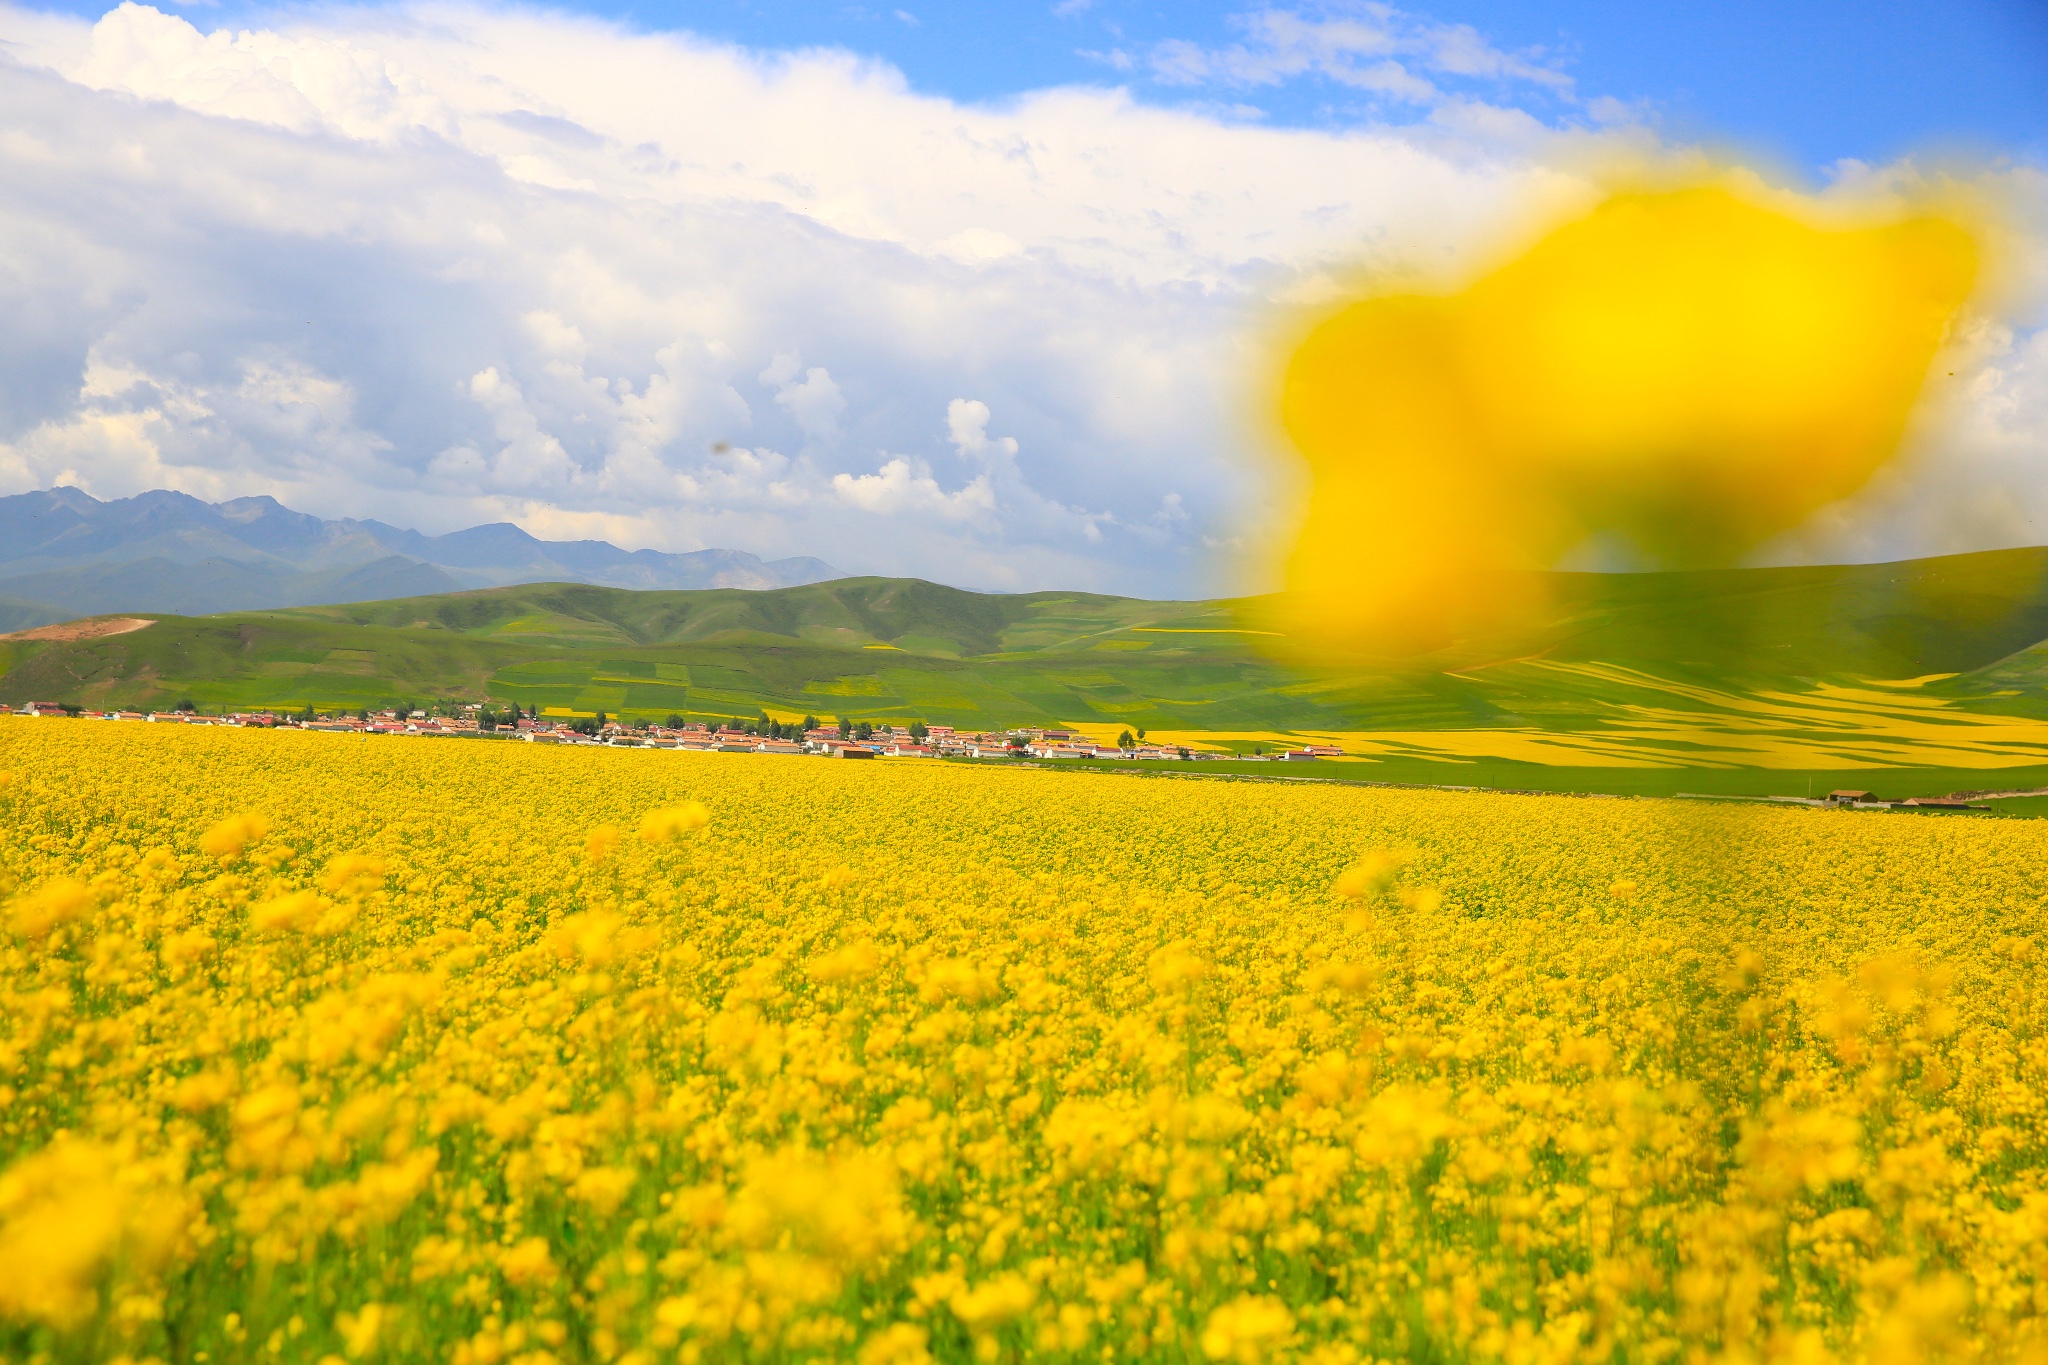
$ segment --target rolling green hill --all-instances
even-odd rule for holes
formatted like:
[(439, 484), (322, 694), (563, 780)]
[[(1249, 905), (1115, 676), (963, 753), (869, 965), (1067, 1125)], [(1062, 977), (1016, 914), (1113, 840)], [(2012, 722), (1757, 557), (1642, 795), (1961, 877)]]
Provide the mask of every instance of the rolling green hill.
[(1551, 612), (1515, 638), (1469, 639), (1427, 661), (1291, 660), (1268, 599), (1163, 602), (1076, 593), (979, 594), (914, 580), (852, 579), (771, 591), (638, 592), (581, 585), (537, 585), (336, 606), (158, 620), (144, 630), (81, 640), (0, 640), (0, 699), (160, 707), (187, 696), (206, 707), (377, 707), (401, 700), (488, 698), (567, 712), (659, 717), (845, 716), (986, 728), (1052, 722), (1210, 737), (1231, 748), (1320, 734), (1364, 755), (1587, 766), (1635, 764), (1809, 768), (1896, 764), (1916, 745), (1935, 763), (1961, 767), (2048, 763), (2048, 549), (2025, 549), (1874, 565), (1629, 575), (1550, 574)]
[(1235, 726), (1358, 720), (1357, 708), (1287, 695), (1303, 681), (1296, 671), (1253, 655), (1228, 603), (1162, 603), (1080, 594), (982, 595), (913, 580), (855, 579), (777, 591), (634, 592), (578, 585), (544, 585), (340, 606), (191, 618), (163, 617), (146, 630), (77, 642), (8, 642), (0, 699), (147, 705), (189, 695), (203, 705), (375, 706), (398, 698), (483, 697), (588, 713), (753, 717), (761, 709), (887, 719), (914, 717), (978, 727), (1055, 720), (1072, 711), (1177, 722), (1176, 706), (1214, 707)]
[(1514, 656), (1625, 662), (1657, 670), (1698, 668), (1713, 676), (1801, 677), (1852, 676), (1893, 678), (1971, 672), (2048, 638), (2048, 548), (2027, 548), (1875, 564), (1624, 574), (1561, 573), (1541, 575), (1552, 609), (1517, 635), (1462, 640), (1430, 661), (1435, 667), (1456, 669)]

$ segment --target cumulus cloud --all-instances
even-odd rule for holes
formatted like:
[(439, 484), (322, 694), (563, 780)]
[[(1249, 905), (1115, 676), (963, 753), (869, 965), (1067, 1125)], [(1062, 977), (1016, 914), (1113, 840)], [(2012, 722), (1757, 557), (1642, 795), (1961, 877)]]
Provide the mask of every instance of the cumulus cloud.
[[(1254, 586), (1212, 577), (1210, 553), (1265, 515), (1273, 496), (1246, 455), (1241, 406), (1261, 364), (1253, 342), (1276, 304), (1315, 297), (1358, 263), (1441, 274), (1486, 245), (1508, 206), (1569, 202), (1588, 187), (1525, 114), (1467, 98), (1475, 80), (1568, 96), (1547, 57), (1494, 51), (1475, 35), (1380, 8), (1260, 11), (1236, 50), (1183, 53), (1189, 77), (1223, 88), (1301, 75), (1432, 101), (1432, 127), (1299, 130), (1146, 105), (1120, 89), (1058, 88), (985, 108), (920, 95), (893, 69), (834, 51), (766, 54), (553, 13), (444, 3), (284, 10), (248, 29), (203, 32), (184, 18), (130, 2), (89, 23), (0, 6), (0, 490), (73, 482), (105, 496), (169, 485), (211, 498), (263, 492), (322, 515), (367, 515), (439, 530), (504, 517), (545, 535), (594, 535), (671, 550), (720, 545), (991, 588), (1075, 587), (1176, 594)], [(2040, 368), (2019, 334), (2001, 365), (2016, 432), (2032, 421)]]
[(1017, 441), (1009, 436), (991, 440), (986, 430), (991, 414), (986, 404), (978, 400), (956, 398), (948, 404), (946, 415), (949, 437), (957, 453), (964, 459), (979, 458), (991, 454), (1006, 458), (1015, 456), (1019, 449)]
[(926, 467), (900, 455), (885, 460), (876, 473), (856, 476), (843, 473), (833, 476), (833, 490), (843, 502), (867, 511), (893, 515), (908, 512), (929, 512), (951, 521), (964, 520), (993, 513), (997, 508), (987, 477), (979, 477), (952, 494), (945, 493)]
[(762, 383), (775, 387), (774, 402), (788, 412), (809, 442), (820, 444), (830, 443), (839, 434), (839, 419), (846, 409), (846, 399), (826, 368), (814, 367), (802, 371), (802, 380), (796, 378), (801, 362), (796, 352), (779, 353), (760, 377)]

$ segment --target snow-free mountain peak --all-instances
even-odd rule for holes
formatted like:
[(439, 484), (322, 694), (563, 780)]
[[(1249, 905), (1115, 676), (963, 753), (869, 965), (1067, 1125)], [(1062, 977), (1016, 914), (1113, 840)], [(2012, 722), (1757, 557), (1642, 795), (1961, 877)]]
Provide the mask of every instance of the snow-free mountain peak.
[(710, 549), (681, 554), (623, 549), (604, 541), (544, 541), (509, 523), (494, 523), (434, 536), (372, 520), (328, 520), (289, 509), (266, 495), (215, 503), (165, 489), (104, 502), (69, 486), (0, 498), (0, 628), (13, 629), (110, 611), (192, 614), (328, 603), (536, 582), (567, 581), (634, 589), (771, 588), (798, 586), (844, 576), (820, 559), (799, 557), (768, 561), (740, 550)]

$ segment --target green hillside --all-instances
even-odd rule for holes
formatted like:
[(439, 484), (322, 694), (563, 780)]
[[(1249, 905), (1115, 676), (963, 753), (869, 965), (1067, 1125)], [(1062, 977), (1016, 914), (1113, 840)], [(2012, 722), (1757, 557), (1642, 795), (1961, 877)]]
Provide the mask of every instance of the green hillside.
[(1430, 661), (1437, 668), (1457, 669), (1511, 657), (1623, 661), (1653, 669), (1698, 668), (1716, 676), (1839, 676), (1900, 677), (1976, 670), (2048, 637), (2048, 548), (2029, 548), (1874, 564), (1627, 574), (1560, 573), (1540, 575), (1552, 609), (1516, 635), (1463, 639)]
[(1576, 658), (1600, 658), (1787, 676), (1851, 675), (1894, 678), (1976, 670), (2048, 637), (2048, 549), (2032, 548), (1878, 564), (1659, 574), (1560, 576), (1561, 595), (1580, 608), (1550, 651)]
[(1168, 724), (1186, 720), (1177, 708), (1200, 706), (1234, 726), (1353, 723), (1364, 717), (1355, 704), (1290, 696), (1303, 682), (1298, 672), (1253, 655), (1228, 603), (1159, 603), (1071, 593), (983, 595), (912, 580), (856, 579), (775, 591), (636, 592), (579, 585), (544, 585), (351, 605), (191, 618), (162, 617), (147, 630), (72, 643), (8, 642), (0, 700), (75, 700), (97, 705), (160, 705), (187, 695), (204, 705), (366, 706), (403, 698), (492, 698), (548, 708), (640, 716), (753, 716), (761, 709), (887, 719), (912, 717), (978, 727), (1053, 720), (1076, 712)]
[(188, 696), (204, 707), (381, 707), (400, 700), (487, 699), (567, 712), (659, 717), (842, 716), (991, 728), (1036, 722), (1137, 727), (1245, 747), (1268, 737), (1331, 735), (1359, 753), (1453, 761), (1842, 768), (1901, 761), (1902, 746), (1933, 745), (1927, 763), (1963, 767), (2048, 761), (2048, 549), (2025, 549), (1876, 565), (1655, 574), (1549, 576), (1554, 610), (1515, 639), (1467, 639), (1429, 661), (1290, 662), (1268, 599), (1168, 603), (1079, 593), (979, 594), (914, 580), (854, 579), (772, 591), (637, 592), (580, 585), (538, 585), (337, 606), (158, 620), (132, 633), (70, 641), (0, 640), (0, 698), (160, 708)]

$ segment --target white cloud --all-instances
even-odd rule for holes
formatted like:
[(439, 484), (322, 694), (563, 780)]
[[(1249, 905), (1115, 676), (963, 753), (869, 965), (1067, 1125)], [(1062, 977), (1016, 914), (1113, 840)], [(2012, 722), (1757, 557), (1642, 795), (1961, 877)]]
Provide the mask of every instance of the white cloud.
[[(1143, 105), (1123, 90), (1057, 89), (982, 108), (917, 94), (894, 70), (837, 52), (765, 54), (531, 10), (422, 2), (410, 6), (281, 10), (250, 30), (202, 33), (183, 18), (127, 3), (91, 24), (1, 7), (0, 244), (0, 485), (11, 491), (67, 478), (104, 495), (172, 485), (209, 498), (263, 492), (322, 515), (370, 515), (439, 530), (492, 519), (676, 550), (715, 544), (993, 588), (1073, 587), (1176, 594), (1249, 585), (1212, 578), (1207, 547), (1240, 540), (1274, 496), (1247, 458), (1243, 405), (1266, 370), (1258, 344), (1277, 307), (1322, 296), (1354, 265), (1440, 277), (1489, 248), (1513, 206), (1570, 204), (1589, 188), (1570, 167), (1601, 134), (1554, 135), (1524, 113), (1468, 97), (1475, 80), (1567, 94), (1541, 56), (1495, 52), (1473, 35), (1383, 9), (1261, 12), (1236, 52), (1188, 52), (1189, 69), (1219, 87), (1309, 74), (1434, 101), (1427, 129), (1298, 130)], [(2025, 448), (2044, 367), (1986, 354), (2006, 443)]]
[(775, 389), (773, 401), (788, 412), (809, 442), (821, 445), (833, 441), (839, 433), (839, 420), (846, 410), (846, 399), (826, 368), (817, 366), (802, 371), (802, 380), (796, 379), (801, 367), (799, 353), (779, 352), (758, 378)]
[(541, 493), (554, 488), (574, 488), (582, 473), (558, 439), (545, 429), (517, 384), (492, 365), (470, 377), (467, 396), (492, 415), (491, 427), (498, 449), (488, 460), (466, 444), (438, 456), (430, 468), (446, 480), (474, 479), (480, 491)]
[(1291, 8), (1267, 7), (1237, 17), (1244, 39), (1228, 46), (1206, 47), (1181, 39), (1156, 44), (1148, 58), (1153, 78), (1167, 85), (1273, 86), (1313, 75), (1400, 105), (1427, 107), (1459, 98), (1430, 77), (1455, 79), (1570, 98), (1574, 82), (1539, 52), (1510, 53), (1492, 46), (1470, 25), (1440, 23), (1384, 4), (1368, 0)]
[(934, 515), (949, 520), (964, 520), (994, 512), (997, 504), (987, 476), (980, 476), (955, 493), (946, 494), (926, 468), (900, 455), (885, 460), (875, 474), (855, 476), (843, 473), (832, 476), (832, 489), (843, 502), (870, 512), (892, 515), (909, 513)]
[(1006, 233), (988, 228), (976, 227), (966, 229), (934, 244), (931, 249), (934, 254), (970, 265), (999, 260), (1023, 251), (1022, 244)]
[(964, 459), (978, 459), (991, 454), (1004, 459), (1016, 456), (1019, 446), (1014, 438), (1004, 437), (991, 441), (986, 430), (991, 414), (987, 405), (981, 401), (956, 398), (947, 405), (947, 421), (949, 437), (957, 453)]

